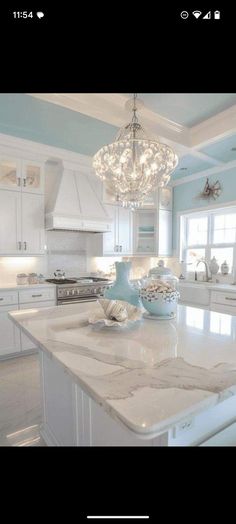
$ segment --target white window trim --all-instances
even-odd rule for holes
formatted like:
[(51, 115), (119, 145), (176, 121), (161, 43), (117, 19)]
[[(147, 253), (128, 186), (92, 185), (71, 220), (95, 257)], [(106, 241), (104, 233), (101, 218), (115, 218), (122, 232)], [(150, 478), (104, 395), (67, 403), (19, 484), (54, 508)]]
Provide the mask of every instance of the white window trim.
[[(232, 243), (218, 243), (220, 244), (213, 243), (213, 228), (212, 219), (214, 215), (223, 214), (229, 214), (236, 211), (236, 200), (223, 206), (217, 207), (215, 205), (195, 210), (187, 210), (186, 212), (178, 213), (178, 241), (179, 261), (184, 260), (186, 263), (186, 253), (187, 249), (205, 249), (205, 257), (208, 262), (210, 262), (210, 257), (211, 249), (218, 248), (233, 248), (233, 260), (231, 272), (230, 274), (232, 274), (236, 265), (236, 242)], [(207, 244), (205, 245), (196, 244), (192, 245), (187, 245), (186, 241), (187, 239), (187, 227), (188, 219), (191, 218), (203, 217), (208, 216), (208, 227)]]

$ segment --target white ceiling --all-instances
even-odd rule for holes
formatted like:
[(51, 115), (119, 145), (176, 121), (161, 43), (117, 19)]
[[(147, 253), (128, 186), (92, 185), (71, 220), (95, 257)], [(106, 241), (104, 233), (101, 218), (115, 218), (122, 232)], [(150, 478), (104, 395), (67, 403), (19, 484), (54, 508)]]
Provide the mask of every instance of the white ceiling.
[[(236, 94), (188, 94), (143, 94), (138, 96), (144, 103), (144, 107), (139, 111), (140, 120), (150, 136), (157, 137), (171, 145), (179, 156), (179, 165), (173, 176), (173, 184), (178, 184), (186, 181), (199, 176), (207, 176), (207, 170), (210, 169), (217, 172), (219, 168), (228, 169), (236, 163), (236, 152), (232, 151), (235, 135), (235, 148), (236, 146)], [(132, 95), (117, 93), (59, 93), (41, 94), (30, 94), (30, 95), (45, 101), (59, 105), (119, 127), (128, 122), (130, 118), (130, 113), (125, 107), (126, 102), (130, 99)]]

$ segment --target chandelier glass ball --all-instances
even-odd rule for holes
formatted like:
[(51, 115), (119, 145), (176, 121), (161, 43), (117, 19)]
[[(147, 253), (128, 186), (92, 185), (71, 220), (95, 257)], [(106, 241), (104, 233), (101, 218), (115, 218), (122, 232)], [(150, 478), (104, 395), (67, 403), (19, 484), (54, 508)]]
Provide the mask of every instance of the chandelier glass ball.
[(136, 95), (134, 95), (133, 117), (131, 122), (120, 130), (114, 142), (101, 148), (95, 155), (93, 161), (93, 166), (97, 175), (106, 183), (108, 189), (116, 196), (116, 200), (126, 207), (134, 209), (142, 205), (147, 197), (151, 193), (158, 187), (163, 187), (169, 182), (171, 174), (178, 164), (178, 157), (170, 147), (158, 141), (149, 139), (146, 135), (136, 116)]

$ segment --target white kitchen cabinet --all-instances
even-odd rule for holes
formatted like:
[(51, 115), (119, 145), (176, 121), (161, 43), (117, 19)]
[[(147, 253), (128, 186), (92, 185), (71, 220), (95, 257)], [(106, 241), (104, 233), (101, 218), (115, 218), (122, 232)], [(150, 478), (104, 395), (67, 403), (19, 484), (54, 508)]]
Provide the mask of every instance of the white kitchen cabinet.
[(157, 244), (157, 252), (158, 256), (170, 256), (172, 253), (172, 212), (168, 210), (163, 209), (159, 209), (158, 220)]
[(21, 348), (20, 343), (20, 329), (9, 319), (8, 314), (9, 311), (13, 311), (18, 309), (18, 305), (17, 303), (14, 305), (8, 305), (0, 306), (0, 359), (8, 355), (16, 354), (20, 353)]
[(44, 244), (45, 246), (44, 211), (44, 196), (35, 194), (21, 193), (17, 191), (0, 190), (0, 255), (40, 255), (45, 253)]
[(0, 190), (0, 254), (13, 254), (17, 255), (20, 254), (21, 242), (21, 194), (16, 191)]
[(14, 190), (20, 192), (44, 193), (44, 172), (43, 163), (41, 162), (19, 158), (6, 154), (0, 153), (0, 189)]
[(142, 255), (165, 256), (170, 256), (172, 253), (172, 214), (171, 210), (163, 209), (158, 207), (156, 208), (145, 208), (134, 211), (134, 254)]
[(132, 254), (132, 211), (121, 207), (120, 206), (107, 204), (105, 206), (108, 214), (112, 221), (110, 228), (112, 230), (103, 234), (98, 234), (88, 238), (88, 251), (91, 256), (102, 256), (111, 255), (115, 256), (124, 255), (124, 256)]
[(122, 207), (118, 207), (118, 215), (117, 219), (118, 227), (118, 241), (119, 251), (123, 254), (131, 254), (132, 252), (132, 224), (133, 220), (132, 211), (128, 209)]
[[(19, 293), (19, 309), (37, 309), (47, 307), (52, 307), (56, 305), (56, 301), (55, 288), (50, 287), (46, 287), (36, 286), (35, 288), (25, 289), (20, 289), (18, 293)], [(21, 350), (24, 351), (35, 350), (36, 348), (35, 344), (21, 331)]]
[(76, 434), (79, 424), (76, 424), (74, 405), (76, 401), (75, 396), (75, 389), (72, 381), (69, 375), (65, 373), (63, 369), (56, 361), (52, 362), (45, 354), (40, 354), (41, 362), (41, 381), (43, 396), (43, 419), (47, 429), (46, 430), (47, 435), (45, 440), (48, 445), (69, 446), (74, 446), (76, 443)]
[(0, 189), (4, 189), (20, 191), (21, 189), (21, 160), (12, 157), (8, 155), (4, 155), (0, 154)]
[(226, 290), (222, 289), (223, 290), (210, 290), (210, 310), (218, 312), (232, 315), (236, 315), (236, 288), (231, 291)]
[(118, 245), (117, 239), (118, 235), (117, 211), (116, 206), (108, 205), (107, 205), (106, 208), (109, 214), (109, 216), (112, 220), (111, 227), (111, 231), (106, 233), (101, 236), (100, 237), (100, 251), (102, 251), (102, 254), (105, 255), (114, 254), (116, 246)]
[(43, 164), (44, 163), (30, 160), (21, 160), (21, 184), (23, 192), (32, 193), (36, 193), (44, 194), (44, 173)]
[(22, 197), (21, 207), (22, 213), (22, 231), (21, 235), (22, 239), (22, 248), (25, 254), (45, 254), (45, 241), (44, 218), (44, 198), (42, 195), (22, 193)]
[(168, 187), (163, 187), (158, 189), (158, 205), (159, 209), (161, 209), (171, 211), (172, 209), (172, 202), (173, 198), (172, 193), (172, 188), (167, 186)]
[(156, 250), (156, 241), (157, 219), (157, 213), (155, 209), (141, 209), (134, 212), (134, 253), (144, 255), (150, 254), (151, 255), (155, 254)]

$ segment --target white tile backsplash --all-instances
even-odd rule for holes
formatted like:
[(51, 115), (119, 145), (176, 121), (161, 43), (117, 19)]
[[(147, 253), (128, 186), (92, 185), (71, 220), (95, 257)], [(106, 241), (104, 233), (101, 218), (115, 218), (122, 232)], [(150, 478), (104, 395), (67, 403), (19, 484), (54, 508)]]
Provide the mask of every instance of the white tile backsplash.
[(46, 276), (47, 268), (47, 260), (45, 256), (39, 257), (0, 257), (0, 284), (7, 283), (16, 284), (16, 275), (19, 273), (25, 273), (27, 274), (33, 272), (40, 273)]
[(53, 274), (56, 269), (63, 269), (68, 277), (76, 276), (80, 274), (86, 273), (87, 269), (86, 244), (87, 233), (82, 233), (66, 231), (47, 231), (47, 272), (48, 276), (53, 277)]

